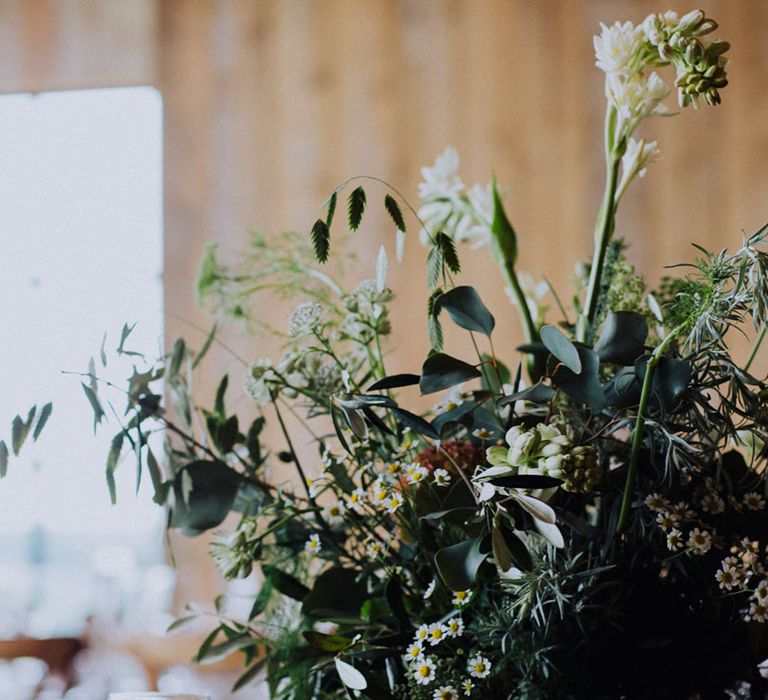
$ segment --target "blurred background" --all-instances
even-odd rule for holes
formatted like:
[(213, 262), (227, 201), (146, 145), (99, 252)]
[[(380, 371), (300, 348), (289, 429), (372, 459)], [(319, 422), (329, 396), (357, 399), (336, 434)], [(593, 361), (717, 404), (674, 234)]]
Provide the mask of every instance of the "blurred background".
[[(90, 412), (77, 379), (60, 371), (83, 371), (104, 340), (114, 348), (123, 322), (137, 323), (132, 345), (155, 355), (181, 334), (200, 345), (213, 320), (195, 303), (194, 282), (205, 245), (216, 240), (224, 258), (236, 261), (250, 231), (308, 230), (329, 193), (350, 175), (369, 174), (394, 183), (416, 206), (420, 170), (449, 144), (459, 149), (464, 182), (487, 182), (495, 171), (520, 240), (520, 268), (551, 282), (567, 300), (574, 263), (588, 257), (602, 186), (603, 75), (595, 68), (591, 39), (601, 21), (640, 20), (652, 11), (693, 9), (687, 3), (622, 0), (0, 0), (0, 352), (0, 427), (29, 404), (54, 401), (54, 415), (40, 442), (14, 461), (0, 488), (0, 658), (0, 698), (62, 697), (64, 676), (75, 685), (66, 698), (102, 700), (109, 689), (204, 690), (223, 700), (234, 668), (190, 669), (188, 663), (205, 629), (166, 639), (163, 632), (185, 601), (208, 607), (223, 584), (209, 563), (204, 539), (171, 538), (176, 568), (163, 545), (163, 517), (143, 490), (134, 498), (133, 469), (118, 470), (119, 505), (110, 506), (103, 474), (109, 436), (92, 437)], [(700, 4), (721, 25), (717, 35), (733, 44), (723, 105), (645, 123), (641, 136), (657, 140), (663, 156), (622, 202), (616, 231), (631, 242), (629, 258), (654, 283), (668, 264), (692, 260), (691, 241), (719, 250), (768, 221), (768, 2), (725, 0)], [(390, 372), (415, 370), (426, 352), (424, 253), (415, 235), (408, 239), (404, 263), (390, 265), (389, 283), (396, 292)], [(497, 347), (511, 349), (522, 339), (500, 275), (485, 251), (462, 250), (465, 274), (497, 316)], [(376, 252), (382, 242), (394, 251), (394, 230), (374, 207), (353, 243), (359, 260), (349, 283), (374, 274)], [(227, 329), (223, 339), (249, 362), (275, 349), (275, 342)], [(198, 381), (199, 395), (211, 394), (222, 372), (243, 372), (229, 354), (216, 351)], [(270, 306), (265, 319), (283, 328), (288, 307)], [(238, 697), (258, 697), (258, 690), (244, 690)], [(372, 186), (368, 197), (384, 197)]]

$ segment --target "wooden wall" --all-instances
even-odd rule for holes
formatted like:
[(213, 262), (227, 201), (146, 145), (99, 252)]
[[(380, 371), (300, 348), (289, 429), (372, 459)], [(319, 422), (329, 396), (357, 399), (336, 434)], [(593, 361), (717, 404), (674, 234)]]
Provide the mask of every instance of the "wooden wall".
[[(464, 181), (488, 180), (493, 169), (507, 191), (508, 210), (520, 235), (521, 267), (548, 278), (568, 296), (568, 280), (575, 261), (589, 255), (594, 217), (602, 190), (601, 133), (603, 102), (602, 76), (594, 66), (591, 38), (600, 20), (641, 19), (649, 12), (669, 6), (683, 12), (689, 3), (640, 0), (27, 0), (0, 0), (0, 92), (29, 91), (150, 83), (161, 89), (165, 107), (165, 291), (168, 339), (209, 323), (195, 305), (191, 287), (205, 242), (216, 240), (233, 256), (244, 243), (246, 230), (309, 229), (319, 204), (338, 183), (352, 174), (371, 174), (391, 181), (414, 200), (421, 166), (429, 163), (449, 143), (460, 149)], [(718, 34), (733, 43), (730, 86), (724, 91), (724, 105), (645, 124), (643, 135), (658, 139), (664, 156), (627, 198), (619, 217), (618, 231), (632, 240), (631, 259), (654, 279), (665, 264), (691, 259), (690, 240), (715, 248), (737, 243), (742, 229), (751, 231), (768, 219), (768, 48), (768, 3), (755, 0), (702, 0), (701, 5), (722, 24)], [(400, 351), (390, 368), (413, 371), (425, 354), (423, 254), (413, 236), (402, 267), (393, 266), (390, 283), (399, 292), (395, 320)], [(521, 338), (500, 278), (484, 252), (465, 253), (466, 282), (476, 284), (499, 319), (497, 348), (508, 351)], [(372, 275), (374, 254), (382, 241), (391, 240), (391, 225), (378, 213), (357, 238), (363, 263), (357, 273)], [(209, 578), (193, 575), (198, 560), (187, 560), (187, 597), (208, 598)], [(250, 359), (262, 354), (259, 340), (236, 341), (237, 350)], [(229, 356), (219, 353), (212, 368), (239, 371)]]

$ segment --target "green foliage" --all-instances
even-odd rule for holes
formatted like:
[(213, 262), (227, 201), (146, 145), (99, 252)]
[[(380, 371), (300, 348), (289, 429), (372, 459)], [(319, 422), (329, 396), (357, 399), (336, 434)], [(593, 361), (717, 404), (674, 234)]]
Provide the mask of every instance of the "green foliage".
[(359, 186), (350, 193), (348, 200), (348, 222), (351, 229), (355, 231), (359, 228), (366, 205), (366, 194), (363, 187)]
[(406, 232), (406, 225), (400, 208), (396, 200), (391, 195), (387, 194), (385, 197), (385, 208), (399, 231)]

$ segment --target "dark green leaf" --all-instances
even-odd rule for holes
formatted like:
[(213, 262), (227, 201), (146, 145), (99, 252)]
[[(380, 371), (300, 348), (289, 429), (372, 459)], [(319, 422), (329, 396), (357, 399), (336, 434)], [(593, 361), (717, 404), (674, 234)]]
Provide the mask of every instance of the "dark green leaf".
[(399, 623), (401, 631), (409, 628), (409, 617), (403, 601), (403, 592), (400, 580), (397, 574), (393, 574), (387, 583), (385, 590), (385, 597), (392, 613)]
[[(189, 535), (196, 535), (221, 524), (232, 508), (243, 477), (222, 462), (200, 460), (188, 464), (175, 475), (173, 486), (175, 498), (171, 516), (171, 526)], [(186, 499), (184, 494), (188, 484), (190, 489)]]
[(395, 224), (397, 229), (405, 233), (406, 231), (406, 227), (402, 213), (396, 200), (388, 194), (385, 197), (385, 207), (390, 216)]
[(255, 599), (249, 614), (248, 620), (251, 621), (253, 620), (264, 612), (272, 596), (273, 587), (272, 580), (268, 577), (266, 577)]
[(368, 387), (367, 391), (375, 391), (414, 385), (418, 384), (420, 379), (420, 375), (410, 374), (398, 374), (385, 377)]
[(147, 455), (147, 465), (154, 492), (153, 501), (158, 504), (163, 504), (165, 500), (165, 491), (163, 487), (163, 477), (161, 469), (151, 449), (148, 448)]
[(358, 187), (350, 193), (348, 201), (348, 215), (350, 228), (355, 231), (359, 228), (366, 205), (366, 195), (363, 187)]
[(503, 397), (497, 401), (497, 406), (501, 407), (508, 404), (521, 400), (539, 404), (544, 404), (549, 403), (555, 394), (555, 390), (550, 386), (542, 382), (538, 382), (530, 387), (510, 395)]
[(200, 619), (200, 615), (194, 614), (175, 619), (166, 629), (166, 634), (169, 635), (180, 631), (194, 622)]
[(434, 351), (438, 351), (442, 350), (444, 341), (442, 328), (437, 314), (434, 308), (435, 300), (442, 295), (442, 290), (438, 287), (430, 296), (428, 300), (427, 310), (428, 326), (428, 336), (431, 347)]
[(274, 588), (279, 592), (284, 595), (300, 602), (304, 601), (311, 590), (293, 576), (279, 569), (273, 565), (266, 564), (261, 567), (264, 575), (269, 578)]
[(648, 334), (648, 328), (645, 318), (640, 314), (633, 312), (622, 311), (618, 312), (610, 312), (607, 316), (599, 339), (595, 348), (601, 361), (627, 365), (632, 364), (639, 356), (643, 354), (645, 342)]
[(228, 386), (228, 376), (226, 373), (221, 380), (217, 389), (215, 397), (214, 411), (219, 418), (223, 420), (226, 416), (224, 397)]
[(639, 404), (642, 380), (638, 376), (634, 367), (621, 367), (614, 375), (604, 386), (607, 405), (622, 408)]
[(547, 325), (541, 328), (540, 336), (542, 342), (552, 355), (553, 355), (573, 373), (579, 375), (582, 370), (581, 360), (577, 349), (569, 339), (558, 329), (551, 325)]
[(505, 212), (498, 190), (495, 177), (494, 176), (492, 183), (494, 210), (491, 227), (491, 231), (493, 239), (493, 246), (503, 260), (512, 265), (516, 263), (518, 252), (517, 245), (516, 234)]
[(358, 572), (354, 570), (334, 567), (320, 574), (311, 590), (303, 600), (302, 607), (302, 614), (312, 617), (327, 617), (342, 616), (356, 617), (360, 615), (361, 607), (367, 596), (365, 586), (357, 580)]
[(489, 481), (495, 485), (507, 488), (526, 489), (544, 489), (558, 486), (562, 483), (561, 479), (542, 475), (528, 474), (519, 474), (521, 475), (502, 476), (489, 479)]
[(512, 554), (505, 540), (501, 527), (498, 522), (494, 522), (492, 533), (492, 547), (493, 555), (497, 565), (501, 571), (506, 571), (510, 569), (512, 565)]
[(460, 591), (470, 589), (475, 585), (477, 572), (481, 564), (485, 561), (487, 554), (480, 551), (483, 538), (479, 537), (461, 542), (441, 549), (435, 555), (435, 564), (444, 583), (451, 591)]
[(48, 420), (52, 413), (53, 408), (53, 404), (49, 402), (44, 405), (37, 420), (37, 422), (33, 434), (33, 441), (37, 441)]
[(269, 656), (264, 656), (258, 660), (244, 673), (237, 679), (232, 688), (232, 693), (235, 693), (246, 686), (257, 678), (265, 667), (269, 660)]
[(107, 358), (105, 349), (107, 336), (107, 332), (105, 330), (100, 348), (100, 359), (103, 367), (107, 367)]
[(522, 540), (513, 532), (508, 528), (501, 526), (501, 529), (504, 540), (511, 554), (513, 562), (523, 571), (530, 571), (534, 568), (530, 552), (528, 548)]
[(428, 422), (424, 418), (399, 407), (390, 409), (398, 420), (399, 423), (411, 429), (417, 433), (436, 440), (440, 437), (436, 429)]
[[(688, 386), (692, 372), (692, 367), (688, 361), (674, 358), (662, 357), (656, 366), (653, 378), (652, 390), (657, 406), (661, 406), (666, 411), (671, 411), (676, 407), (678, 399)], [(648, 358), (644, 357), (637, 360), (635, 364), (635, 371), (640, 382), (644, 380)]]
[(121, 453), (125, 435), (122, 430), (113, 437), (107, 459), (106, 467), (108, 471), (115, 471)]
[(171, 379), (179, 373), (181, 366), (186, 354), (186, 345), (183, 338), (178, 338), (175, 342), (171, 353), (171, 357), (168, 370), (168, 378)]
[(443, 353), (434, 353), (427, 358), (422, 367), (421, 379), (419, 384), (422, 395), (428, 394), (443, 390), (481, 376), (481, 372), (474, 366), (463, 361)]
[(4, 440), (0, 440), (0, 478), (4, 477), (7, 473), (8, 464), (9, 460), (9, 451), (6, 443)]
[(192, 368), (195, 369), (206, 355), (210, 349), (215, 338), (218, 328), (215, 323), (207, 336), (201, 349), (195, 354), (192, 364)]
[(553, 383), (574, 401), (588, 406), (595, 410), (602, 410), (606, 405), (606, 398), (599, 380), (599, 359), (596, 352), (587, 348), (579, 347), (578, 352), (581, 365), (581, 374), (576, 374), (563, 364), (559, 365), (552, 377)]
[(441, 250), (443, 262), (453, 274), (458, 274), (461, 270), (460, 264), (454, 240), (443, 232), (439, 232), (436, 236), (437, 243)]
[(482, 333), (490, 337), (495, 325), (495, 318), (484, 304), (476, 290), (470, 286), (458, 286), (446, 292), (436, 299), (434, 303), (434, 313), (438, 313), (444, 308), (456, 324), (465, 329)]
[(260, 439), (260, 435), (265, 424), (265, 419), (262, 417), (257, 417), (252, 423), (248, 431), (246, 439), (246, 445), (249, 455), (254, 467), (260, 466), (262, 462), (262, 457)]
[(326, 222), (319, 218), (314, 224), (311, 230), (311, 239), (316, 259), (321, 263), (325, 263), (328, 258), (330, 250), (330, 233)]
[(331, 195), (328, 201), (327, 212), (325, 221), (327, 229), (330, 231), (333, 221), (336, 209), (338, 192), (334, 191)]
[(335, 433), (339, 441), (343, 448), (348, 454), (353, 455), (353, 453), (349, 446), (348, 442), (345, 437), (339, 420), (339, 412), (342, 410), (337, 406), (333, 400), (330, 401), (330, 412)]
[(94, 417), (94, 432), (105, 416), (106, 415), (95, 392), (86, 383), (80, 382), (93, 411)]
[(352, 639), (345, 636), (333, 634), (326, 634), (309, 630), (303, 630), (302, 635), (310, 645), (327, 652), (335, 654), (344, 650), (350, 646)]
[(355, 485), (348, 473), (345, 464), (334, 459), (329, 462), (327, 469), (331, 474), (336, 485), (343, 491), (348, 494), (351, 494), (355, 489)]

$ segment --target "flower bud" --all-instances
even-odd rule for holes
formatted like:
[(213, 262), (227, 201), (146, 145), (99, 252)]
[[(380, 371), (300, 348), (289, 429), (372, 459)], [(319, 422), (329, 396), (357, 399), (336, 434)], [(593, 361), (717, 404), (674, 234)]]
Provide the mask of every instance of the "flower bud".
[(711, 19), (705, 19), (697, 28), (694, 33), (698, 36), (703, 36), (717, 29), (719, 25), (715, 20)]
[(694, 38), (689, 41), (685, 51), (686, 60), (690, 63), (694, 63), (701, 59), (704, 53), (704, 49), (699, 39)]
[(715, 57), (722, 55), (730, 49), (731, 45), (728, 41), (715, 41), (707, 47), (706, 51), (708, 56)]
[(687, 34), (696, 31), (705, 20), (705, 15), (703, 11), (699, 9), (688, 12), (681, 18), (676, 28), (676, 31)]

